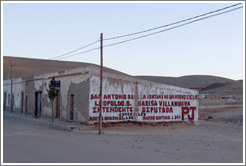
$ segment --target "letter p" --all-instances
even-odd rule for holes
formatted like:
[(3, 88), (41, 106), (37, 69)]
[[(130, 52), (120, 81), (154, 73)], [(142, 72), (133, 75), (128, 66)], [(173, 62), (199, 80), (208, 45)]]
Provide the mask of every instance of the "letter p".
[(182, 120), (184, 120), (184, 115), (189, 113), (189, 108), (187, 107), (182, 107)]

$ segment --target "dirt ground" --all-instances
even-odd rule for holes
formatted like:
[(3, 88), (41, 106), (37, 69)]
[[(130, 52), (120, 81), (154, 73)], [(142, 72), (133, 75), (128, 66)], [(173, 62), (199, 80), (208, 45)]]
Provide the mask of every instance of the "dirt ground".
[[(135, 138), (135, 143), (129, 145), (124, 141), (119, 144), (124, 148), (144, 150), (143, 153), (147, 155), (153, 153), (159, 154), (156, 156), (163, 156), (163, 162), (185, 162), (220, 163), (239, 163), (243, 162), (243, 106), (221, 106), (219, 107), (203, 107), (200, 112), (203, 116), (199, 118), (198, 126), (193, 125), (173, 124), (166, 126), (160, 124), (156, 126), (132, 125), (130, 124), (126, 125), (103, 128), (104, 134), (107, 135), (122, 136), (122, 140), (126, 135), (129, 137)], [(89, 130), (92, 131), (97, 132), (97, 128)], [(109, 139), (104, 141), (112, 142), (113, 141)]]
[(158, 126), (123, 125), (115, 127), (109, 127), (103, 128), (103, 135), (98, 135), (98, 128), (83, 129), (68, 131), (54, 129), (40, 124), (29, 122), (19, 119), (8, 117), (4, 117), (3, 126), (3, 159), (4, 163), (93, 163), (243, 163), (243, 107), (231, 108), (211, 108), (202, 109), (201, 112), (204, 116), (200, 118), (198, 126), (190, 125), (173, 124), (168, 126), (156, 125)]

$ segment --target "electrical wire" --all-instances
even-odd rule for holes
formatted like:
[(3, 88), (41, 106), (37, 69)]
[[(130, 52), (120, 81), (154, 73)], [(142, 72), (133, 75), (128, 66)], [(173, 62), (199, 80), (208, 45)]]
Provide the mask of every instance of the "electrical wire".
[(101, 40), (98, 40), (89, 44), (79, 48), (67, 53), (63, 54), (62, 55), (51, 58), (50, 60), (53, 60), (67, 55), (75, 52), (88, 47), (95, 44), (99, 42)]
[(181, 27), (195, 22), (203, 20), (208, 18), (213, 17), (227, 13), (232, 11), (237, 10), (241, 8), (244, 8), (242, 7), (239, 7), (232, 9), (219, 13), (208, 16), (198, 19), (185, 23), (184, 23), (180, 25), (175, 26), (170, 28), (155, 32), (144, 35), (137, 37), (129, 39), (114, 43), (106, 45), (103, 47), (108, 47), (124, 43), (135, 40), (139, 39), (153, 35), (167, 31)]
[(120, 38), (127, 37), (143, 33), (155, 30), (166, 27), (170, 26), (184, 22), (197, 18), (201, 17), (214, 13), (230, 8), (237, 6), (243, 3), (238, 3), (233, 5), (232, 5), (219, 9), (206, 13), (196, 16), (188, 18), (188, 19), (181, 20), (176, 22), (164, 25), (153, 28), (152, 28), (145, 30), (137, 32), (124, 35), (117, 36), (108, 38), (105, 38), (104, 41), (117, 39)]
[(98, 47), (85, 51), (78, 53), (69, 55), (61, 58), (61, 59), (73, 56), (79, 55), (90, 52), (101, 48), (99, 47)]
[[(104, 39), (102, 40), (105, 41), (127, 37), (143, 33), (155, 30), (166, 27), (170, 26), (184, 22), (191, 20), (192, 20), (194, 21), (192, 21), (185, 23), (166, 29), (155, 32), (140, 36), (129, 39), (114, 43), (103, 46), (104, 47), (108, 47), (124, 43), (135, 40), (139, 39), (153, 35), (167, 31), (181, 27), (198, 21), (224, 14), (241, 8), (243, 6), (235, 8), (219, 13), (211, 15), (208, 14), (210, 14), (225, 10), (239, 5), (243, 3), (238, 3), (233, 5), (232, 5), (216, 10), (206, 13), (186, 19), (169, 24), (168, 24), (153, 28), (142, 31), (137, 32), (124, 35), (117, 36)], [(64, 54), (48, 59), (47, 60), (47, 61), (35, 63), (30, 63), (24, 64), (21, 66), (26, 65), (35, 64), (48, 63), (50, 59), (51, 60), (55, 60), (62, 59), (69, 57), (78, 55), (90, 52), (101, 48), (99, 47), (93, 48), (85, 51), (73, 54), (72, 53), (76, 52), (83, 49), (95, 44), (99, 42), (101, 40), (96, 40), (96, 41), (79, 48)], [(194, 20), (193, 19), (198, 18), (199, 18), (199, 19)], [(201, 18), (198, 17), (202, 17), (203, 18)], [(205, 15), (210, 15), (208, 16)], [(202, 16), (207, 16), (205, 17)], [(19, 65), (14, 65), (17, 66)]]
[[(210, 17), (214, 17), (220, 15), (242, 8), (243, 7), (238, 7), (226, 11), (211, 15), (194, 20), (183, 24), (179, 25), (166, 29), (152, 33), (151, 33), (137, 37), (133, 38), (118, 42), (102, 46), (104, 47), (104, 48), (128, 42), (130, 41), (139, 39), (153, 35), (167, 31), (181, 27), (195, 22), (210, 18)], [(65, 58), (69, 57), (83, 54), (89, 52), (99, 49), (101, 48), (99, 47), (94, 48), (89, 50), (74, 54), (63, 57), (62, 59)], [(223, 10), (239, 5), (241, 3), (233, 5), (220, 9), (216, 10), (217, 12)], [(183, 20), (181, 21), (170, 24), (167, 25), (169, 26), (174, 25), (185, 21)], [(130, 35), (143, 33), (145, 31), (142, 31), (140, 32), (128, 34), (128, 36)], [(186, 19), (185, 19), (186, 21), (189, 20), (196, 18), (198, 18), (198, 16), (197, 16)], [(106, 38), (108, 39), (103, 39), (103, 41), (107, 40), (111, 40), (112, 38)], [(213, 11), (208, 13), (212, 14), (210, 13), (215, 13), (215, 11)], [(152, 30), (155, 29), (159, 29), (157, 28), (152, 28)], [(199, 15), (200, 18), (203, 15)], [(149, 31), (151, 30), (147, 30), (145, 32)], [(120, 38), (120, 36), (116, 37), (118, 38)], [(115, 40), (117, 38), (115, 37), (114, 37)], [(126, 37), (126, 35), (123, 36)], [(206, 15), (208, 14), (207, 12)], [(203, 16), (205, 15), (204, 13)], [(166, 24), (165, 26), (167, 26)]]
[[(32, 63), (28, 63), (20, 65), (12, 65), (15, 66), (20, 66), (27, 65), (38, 64), (47, 63), (51, 61), (49, 60), (54, 60), (63, 59), (64, 56), (67, 57), (65, 56), (75, 52), (86, 48), (99, 42), (101, 40), (97, 40), (93, 42), (79, 48), (64, 54), (54, 57), (53, 57), (49, 59), (45, 59), (45, 61), (41, 62)], [(86, 51), (84, 52), (88, 52), (90, 51)]]

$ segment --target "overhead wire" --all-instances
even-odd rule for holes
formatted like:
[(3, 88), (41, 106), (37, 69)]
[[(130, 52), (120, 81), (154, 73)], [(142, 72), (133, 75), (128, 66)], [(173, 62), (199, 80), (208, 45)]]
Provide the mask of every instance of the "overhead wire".
[(63, 59), (63, 57), (67, 57), (65, 56), (75, 52), (86, 48), (99, 42), (101, 40), (97, 40), (93, 42), (83, 46), (79, 48), (74, 50), (58, 56), (53, 57), (49, 59), (45, 59), (45, 61), (33, 63), (28, 63), (20, 65), (12, 65), (15, 66), (20, 66), (27, 65), (38, 64), (47, 63), (51, 60), (54, 60)]
[(63, 54), (62, 55), (51, 58), (50, 60), (59, 58), (67, 55), (75, 52), (88, 47), (95, 44), (99, 42), (101, 40), (96, 40), (98, 41), (95, 41), (91, 43), (79, 48), (67, 53)]
[[(176, 22), (158, 27), (149, 29), (147, 30), (138, 32), (125, 35), (119, 36), (114, 37), (110, 38), (103, 39), (103, 41), (111, 40), (119, 38), (126, 37), (139, 34), (142, 33), (155, 30), (160, 28), (167, 27), (173, 25), (190, 20), (195, 18), (199, 18), (199, 19), (194, 20), (189, 22), (178, 25), (170, 28), (155, 32), (140, 36), (129, 39), (114, 43), (105, 45), (102, 47), (108, 47), (124, 43), (135, 40), (139, 39), (153, 35), (163, 32), (178, 28), (195, 22), (220, 15), (242, 8), (242, 6), (240, 7), (235, 8), (222, 12), (211, 15), (204, 17), (201, 16), (203, 16), (217, 12), (230, 8), (240, 5), (242, 3), (237, 3), (239, 4), (236, 4), (222, 8), (217, 10), (200, 15)], [(93, 51), (101, 48), (99, 47), (98, 47), (85, 51), (63, 57), (64, 58), (65, 58), (82, 54)], [(201, 18), (198, 17), (203, 17)]]
[(114, 43), (106, 45), (104, 45), (104, 47), (108, 47), (124, 43), (135, 40), (139, 39), (153, 35), (167, 31), (181, 27), (195, 22), (203, 20), (208, 18), (213, 17), (227, 13), (232, 11), (237, 10), (243, 7), (238, 7), (236, 8), (235, 8), (219, 13), (208, 16), (201, 18), (185, 23), (179, 25), (166, 29), (151, 33), (137, 37), (129, 39)]
[[(170, 28), (151, 33), (136, 37), (121, 41), (110, 44), (105, 45), (102, 47), (108, 47), (124, 43), (135, 40), (139, 39), (153, 35), (163, 32), (178, 28), (195, 22), (220, 15), (236, 10), (242, 8), (242, 6), (225, 11), (222, 10), (225, 10), (239, 5), (243, 3), (238, 3), (233, 5), (232, 5), (219, 9), (209, 12), (199, 15), (185, 19), (172, 23), (160, 26), (153, 28), (148, 29), (143, 31), (136, 32), (124, 35), (117, 36), (103, 39), (103, 41), (107, 41), (131, 36), (140, 34), (166, 27), (172, 26), (172, 25), (181, 24), (179, 25), (175, 26)], [(58, 56), (48, 59), (46, 59), (47, 61), (36, 63), (32, 63), (22, 64), (25, 65), (31, 64), (48, 63), (50, 59), (51, 60), (55, 60), (62, 59), (69, 57), (78, 55), (90, 52), (95, 50), (100, 49), (100, 47), (96, 47), (88, 50), (77, 53), (74, 52), (84, 49), (99, 42), (101, 40), (97, 40), (93, 42), (74, 50)], [(179, 24), (183, 22), (185, 22), (187, 23)], [(192, 19), (198, 18), (200, 18), (195, 20)], [(210, 15), (208, 14), (212, 14), (214, 15)], [(190, 20), (194, 20), (192, 21), (188, 21)], [(213, 14), (214, 13), (216, 13), (217, 14)], [(206, 17), (202, 17), (204, 16), (206, 16)], [(71, 54), (74, 53), (75, 53), (76, 54)], [(222, 12), (219, 11), (224, 11)], [(221, 12), (219, 13), (216, 12)], [(208, 16), (205, 15), (208, 15), (210, 16)]]
[(90, 52), (101, 48), (99, 47), (95, 47), (97, 48), (93, 48), (89, 50), (84, 51), (79, 53), (73, 54), (63, 57), (62, 58), (62, 59), (65, 58), (74, 56), (79, 55)]
[(226, 10), (226, 9), (234, 7), (239, 5), (243, 3), (238, 3), (233, 5), (232, 5), (222, 8), (209, 12), (199, 15), (185, 19), (172, 23), (160, 26), (153, 28), (152, 28), (145, 30), (137, 32), (127, 34), (113, 37), (107, 38), (104, 39), (104, 41), (117, 39), (120, 38), (127, 37), (143, 33), (155, 30), (166, 27), (170, 26), (184, 22), (194, 19), (205, 16), (211, 14), (224, 10)]

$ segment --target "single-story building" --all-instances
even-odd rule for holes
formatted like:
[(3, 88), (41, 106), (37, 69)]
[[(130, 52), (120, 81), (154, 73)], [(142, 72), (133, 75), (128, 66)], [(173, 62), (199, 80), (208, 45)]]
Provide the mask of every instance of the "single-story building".
[[(123, 75), (107, 72), (103, 72), (102, 111), (103, 122), (152, 122), (190, 121), (194, 122), (198, 121), (198, 113), (199, 95), (198, 91), (189, 89), (183, 88), (137, 79), (128, 75)], [(80, 123), (93, 124), (99, 120), (99, 113), (100, 109), (99, 104), (100, 94), (99, 96), (100, 80), (100, 68), (92, 66), (79, 68), (58, 72), (39, 75), (27, 78), (19, 78), (13, 80), (13, 101), (14, 111), (20, 111), (21, 113), (30, 114), (36, 117), (52, 117), (52, 112), (51, 101), (48, 97), (48, 86), (52, 77), (60, 83), (59, 93), (54, 102), (54, 106), (55, 118), (68, 121), (72, 121)], [(9, 110), (11, 105), (11, 84), (10, 80), (3, 80), (4, 106), (4, 110)]]

